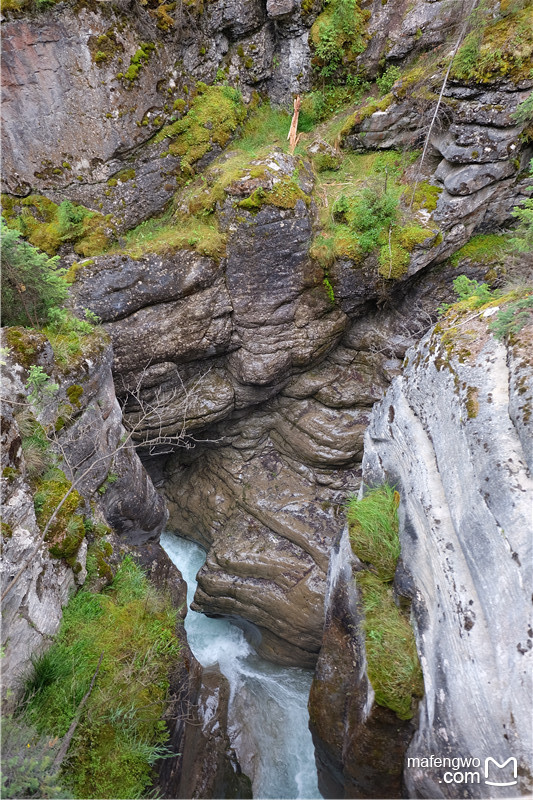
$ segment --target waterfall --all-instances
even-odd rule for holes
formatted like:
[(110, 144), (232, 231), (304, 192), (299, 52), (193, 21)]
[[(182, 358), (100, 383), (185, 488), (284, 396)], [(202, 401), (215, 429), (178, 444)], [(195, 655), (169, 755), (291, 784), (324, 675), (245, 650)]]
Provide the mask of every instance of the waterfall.
[[(213, 619), (189, 609), (185, 622), (189, 646), (197, 659), (204, 667), (217, 663), (230, 684), (229, 733), (243, 770), (252, 779), (254, 798), (276, 798), (286, 800), (290, 798), (320, 798), (312, 740), (308, 725), (307, 703), (312, 677), (311, 671), (293, 667), (282, 667), (260, 659), (239, 628), (224, 618)], [(187, 584), (187, 602), (190, 607), (196, 588), (196, 574), (205, 561), (205, 553), (200, 546), (166, 531), (161, 537), (161, 545), (181, 572)]]

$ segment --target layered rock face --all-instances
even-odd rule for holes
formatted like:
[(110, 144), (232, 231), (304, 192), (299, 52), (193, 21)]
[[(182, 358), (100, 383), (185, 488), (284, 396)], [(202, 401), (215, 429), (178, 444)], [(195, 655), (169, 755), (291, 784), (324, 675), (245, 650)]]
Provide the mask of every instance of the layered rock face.
[[(375, 408), (365, 440), (364, 479), (369, 485), (387, 480), (400, 491), (402, 563), (412, 588), (412, 617), (424, 675), (425, 691), (418, 728), (409, 749), (404, 778), (410, 797), (486, 797), (485, 779), (491, 781), (490, 796), (507, 797), (531, 791), (531, 664), (533, 641), (530, 613), (531, 581), (531, 416), (531, 325), (524, 328), (507, 348), (487, 332), (487, 320), (477, 315), (465, 329), (464, 318), (455, 330), (439, 326), (408, 354), (404, 376), (395, 380), (383, 400)], [(432, 755), (453, 757), (459, 755), (481, 760), (480, 782), (467, 786), (443, 785), (443, 770), (420, 767), (418, 760)], [(488, 757), (502, 764), (509, 758), (517, 759), (517, 774), (503, 778), (482, 774)], [(497, 783), (515, 779), (516, 785), (497, 787)]]
[[(449, 38), (457, 23), (456, 10), (429, 2), (420, 2), (404, 11), (402, 3), (388, 3), (374, 11), (369, 24), (372, 40), (362, 59), (375, 67), (378, 57), (385, 57), (389, 65), (410, 63), (372, 114), (359, 116), (357, 112), (342, 133), (345, 146), (356, 150), (422, 147), (430, 130), (429, 145), (421, 174), (442, 188), (433, 217), (439, 223), (443, 236), (440, 253), (449, 254), (462, 245), (475, 231), (494, 230), (495, 226), (509, 222), (512, 209), (520, 196), (527, 193), (528, 180), (525, 175), (532, 153), (530, 144), (524, 147), (522, 134), (527, 123), (514, 117), (517, 107), (530, 95), (533, 84), (528, 65), (531, 61), (531, 51), (522, 54), (520, 32), (531, 27), (531, 16), (525, 4), (522, 22), (510, 23), (506, 31), (505, 17), (487, 37), (497, 55), (486, 65), (455, 66), (443, 88), (447, 64), (452, 48)], [(482, 42), (484, 26), (491, 24), (488, 17), (478, 25)], [(490, 11), (498, 12), (496, 2)]]
[[(137, 426), (139, 442), (168, 442), (148, 448), (152, 455), (181, 445), (159, 472), (155, 461), (146, 461), (167, 496), (172, 528), (206, 546), (209, 555), (199, 577), (196, 608), (251, 621), (261, 630), (261, 652), (281, 662), (313, 666), (319, 649), (323, 622), (323, 597), (330, 546), (339, 529), (338, 508), (358, 484), (364, 432), (371, 408), (400, 366), (406, 347), (426, 329), (438, 300), (447, 293), (454, 270), (448, 266), (426, 266), (438, 257), (431, 243), (412, 256), (413, 269), (391, 287), (384, 287), (371, 260), (357, 271), (347, 262), (339, 262), (330, 270), (336, 281), (335, 303), (327, 296), (321, 268), (308, 256), (315, 216), (312, 175), (306, 163), (273, 150), (271, 156), (255, 162), (227, 187), (215, 213), (226, 236), (225, 257), (217, 259), (185, 250), (164, 254), (100, 256), (78, 267), (73, 293), (78, 310), (88, 307), (101, 318), (114, 346), (117, 393), (134, 393), (125, 408), (129, 426)], [(250, 210), (245, 205), (255, 192), (264, 192), (265, 202)], [(288, 192), (279, 206), (268, 199), (281, 190)]]
[[(125, 255), (101, 256), (79, 267), (73, 289), (76, 305), (98, 314), (114, 344), (117, 391), (124, 394), (140, 385), (140, 394), (126, 406), (127, 419), (147, 440), (180, 438), (184, 451), (171, 458), (158, 478), (169, 502), (171, 527), (203, 544), (210, 553), (198, 579), (197, 608), (248, 620), (260, 628), (262, 653), (283, 662), (313, 666), (319, 649), (323, 622), (323, 597), (329, 550), (338, 530), (338, 506), (356, 485), (369, 410), (399, 367), (407, 346), (427, 325), (436, 297), (445, 293), (453, 272), (448, 268), (423, 271), (423, 261), (386, 295), (372, 265), (356, 273), (348, 264), (341, 265), (337, 305), (328, 298), (319, 266), (309, 257), (313, 216), (312, 178), (306, 163), (276, 151), (250, 168), (265, 170), (261, 178), (252, 178), (249, 173), (229, 184), (216, 214), (227, 235), (226, 257), (218, 260), (187, 251), (133, 258)], [(244, 201), (251, 192), (262, 191), (267, 199), (256, 209), (248, 210)], [(293, 193), (280, 207), (267, 197), (281, 187)], [(392, 307), (381, 312), (368, 300), (379, 296)]]
[[(47, 543), (39, 546), (42, 539), (35, 512), (33, 498), (35, 488), (31, 488), (18, 420), (24, 426), (24, 415), (31, 409), (49, 430), (51, 449), (57, 453), (58, 463), (75, 485), (87, 505), (92, 501), (97, 518), (114, 526), (116, 532), (134, 545), (157, 539), (167, 517), (163, 501), (157, 494), (134, 449), (120, 444), (125, 435), (120, 408), (116, 399), (111, 371), (112, 353), (108, 345), (66, 375), (55, 369), (50, 345), (45, 341), (39, 360), (53, 372), (58, 388), (39, 411), (30, 406), (24, 384), (28, 374), (22, 366), (11, 358), (3, 369), (2, 393), (8, 402), (3, 402), (2, 421), (2, 591), (6, 590), (22, 568), (24, 569), (3, 600), (2, 642), (5, 647), (3, 662), (3, 693), (11, 688), (10, 702), (15, 702), (31, 656), (44, 650), (59, 627), (62, 610), (76, 584), (84, 584), (86, 573), (87, 540), (83, 537), (70, 566), (65, 559), (51, 556)], [(58, 418), (58, 408), (65, 414), (66, 405), (72, 410), (68, 423), (55, 434), (53, 424)], [(110, 473), (113, 481), (105, 481)]]

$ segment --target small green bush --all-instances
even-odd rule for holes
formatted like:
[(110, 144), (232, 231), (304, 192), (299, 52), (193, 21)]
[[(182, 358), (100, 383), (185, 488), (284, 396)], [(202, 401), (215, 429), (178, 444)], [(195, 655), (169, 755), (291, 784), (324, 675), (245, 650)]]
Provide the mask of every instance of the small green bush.
[(530, 294), (506, 305), (505, 307), (499, 310), (496, 319), (489, 326), (494, 335), (497, 339), (502, 340), (513, 334), (516, 335), (527, 325), (533, 323), (533, 294)]
[(13, 798), (70, 798), (74, 796), (59, 785), (58, 771), (52, 769), (52, 764), (61, 743), (56, 738), (37, 733), (35, 728), (26, 724), (22, 720), (2, 716), (1, 727), (2, 761), (1, 784), (1, 796), (6, 799)]
[(371, 187), (367, 187), (350, 196), (342, 194), (334, 204), (333, 211), (335, 219), (348, 225), (351, 231), (356, 237), (360, 248), (363, 253), (369, 253), (378, 245), (381, 233), (395, 222), (397, 217), (399, 200), (397, 195), (390, 192), (379, 191)]
[(53, 309), (64, 302), (67, 296), (68, 289), (63, 277), (65, 271), (57, 268), (57, 257), (50, 258), (22, 239), (19, 231), (8, 228), (3, 217), (1, 223), (2, 246), (1, 255), (2, 277), (2, 308), (3, 324), (8, 326), (25, 325), (37, 327), (48, 322)]
[[(464, 275), (459, 275), (453, 282), (454, 291), (456, 292), (459, 302), (464, 301), (469, 301), (470, 307), (474, 309), (482, 306), (494, 299), (497, 295), (492, 292), (486, 283), (481, 283)], [(451, 307), (450, 304), (442, 304), (438, 309), (441, 314)]]
[(365, 24), (369, 14), (361, 9), (357, 0), (328, 0), (323, 11), (316, 20), (311, 30), (311, 38), (314, 48), (314, 67), (321, 77), (329, 81), (338, 82), (353, 70), (357, 56), (366, 48), (366, 38)]
[(514, 120), (520, 123), (525, 122), (533, 121), (533, 92), (521, 103), (520, 103), (515, 112), (511, 115)]
[(381, 96), (388, 94), (391, 90), (393, 85), (397, 81), (401, 74), (401, 70), (397, 67), (391, 64), (382, 75), (376, 78), (376, 82)]

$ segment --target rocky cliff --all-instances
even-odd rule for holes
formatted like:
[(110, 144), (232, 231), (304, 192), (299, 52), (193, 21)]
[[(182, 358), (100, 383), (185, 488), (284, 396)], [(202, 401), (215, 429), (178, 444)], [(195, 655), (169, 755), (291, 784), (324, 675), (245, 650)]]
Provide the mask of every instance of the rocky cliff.
[[(363, 478), (366, 485), (392, 484), (399, 491), (401, 558), (395, 585), (398, 596), (412, 599), (411, 615), (424, 676), (425, 691), (417, 729), (403, 758), (403, 780), (409, 797), (510, 796), (531, 791), (531, 725), (527, 711), (531, 704), (530, 660), (533, 643), (529, 601), (530, 597), (531, 423), (531, 320), (504, 345), (489, 330), (499, 301), (491, 301), (479, 311), (464, 307), (453, 310), (407, 355), (403, 375), (395, 379), (381, 402), (374, 407), (365, 438)], [(365, 780), (376, 759), (370, 759), (353, 738), (357, 726), (348, 710), (339, 706), (336, 725), (325, 723), (321, 716), (355, 680), (345, 675), (358, 675), (356, 702), (365, 735), (377, 748), (380, 738), (369, 710), (374, 706), (365, 685), (365, 655), (361, 648), (354, 580), (348, 554), (340, 570), (332, 569), (332, 589), (325, 636), (311, 698), (311, 710), (326, 765), (324, 784), (328, 796), (339, 796), (331, 790), (331, 782), (350, 796), (366, 796)], [(475, 776), (466, 787), (463, 773), (423, 762), (431, 756), (444, 759), (460, 756), (475, 760)], [(514, 757), (518, 766), (500, 781), (484, 771), (487, 757), (501, 764)], [(336, 661), (354, 663), (337, 678), (332, 671)]]
[[(508, 637), (519, 623), (502, 616), (490, 586), (523, 609), (516, 583), (526, 568), (519, 528), (518, 490), (509, 476), (526, 485), (518, 447), (527, 448), (528, 405), (524, 403), (530, 371), (518, 342), (507, 348), (486, 334), (486, 320), (461, 321), (456, 335), (437, 327), (415, 356), (404, 353), (435, 324), (437, 305), (452, 298), (451, 282), (460, 273), (498, 285), (523, 269), (509, 255), (501, 230), (513, 222), (512, 209), (528, 196), (531, 124), (520, 110), (533, 89), (530, 3), (454, 4), (291, 0), (147, 2), (37, 4), (8, 0), (3, 21), (4, 216), (33, 243), (68, 266), (73, 311), (96, 313), (114, 348), (82, 363), (72, 375), (60, 376), (42, 339), (30, 342), (40, 364), (60, 386), (56, 401), (39, 418), (69, 460), (94, 466), (78, 489), (85, 501), (94, 496), (102, 517), (136, 546), (156, 539), (166, 514), (153, 485), (165, 496), (171, 527), (209, 551), (199, 577), (195, 608), (257, 626), (260, 652), (282, 663), (318, 667), (319, 680), (332, 677), (336, 721), (327, 732), (328, 689), (315, 684), (315, 731), (326, 793), (399, 794), (404, 780), (411, 794), (453, 793), (420, 774), (403, 772), (404, 751), (413, 730), (371, 700), (360, 633), (345, 651), (343, 642), (361, 623), (350, 566), (336, 588), (327, 577), (332, 548), (338, 537), (346, 495), (360, 486), (365, 435), (364, 481), (399, 483), (403, 557), (396, 597), (411, 595), (426, 688), (420, 724), (408, 754), (460, 751), (476, 721), (481, 732), (470, 739), (496, 758), (507, 753), (496, 725), (516, 725), (518, 743), (525, 729), (517, 709), (523, 694), (496, 690), (508, 703), (497, 722), (487, 685), (472, 693), (472, 707), (461, 707), (460, 686), (518, 669), (529, 646), (523, 625), (511, 659)], [(71, 564), (47, 558), (13, 588), (11, 624), (18, 632), (13, 674), (56, 628), (71, 585), (84, 578), (83, 545)], [(14, 416), (8, 407), (6, 432), (7, 564), (30, 551), (39, 537)], [(303, 93), (298, 149), (289, 155), (286, 140), (293, 94)], [(24, 403), (26, 373), (10, 361), (7, 375), (12, 396)], [(362, 776), (360, 765), (373, 750), (382, 755)], [(119, 446), (126, 430), (142, 456)], [(390, 770), (384, 766), (391, 739), (398, 743)], [(386, 404), (373, 407), (400, 372)], [(45, 625), (41, 607), (43, 593), (51, 597)], [(339, 682), (334, 674), (336, 658), (344, 664)]]
[[(157, 538), (166, 520), (166, 509), (132, 446), (121, 444), (125, 436), (120, 408), (116, 399), (111, 371), (112, 353), (109, 345), (95, 332), (91, 345), (73, 368), (65, 372), (55, 359), (49, 342), (42, 334), (33, 340), (40, 366), (44, 365), (56, 387), (48, 396), (34, 397), (26, 384), (28, 372), (13, 350), (3, 369), (2, 452), (2, 591), (7, 593), (3, 602), (3, 695), (10, 691), (12, 701), (16, 699), (31, 657), (44, 650), (59, 626), (62, 609), (76, 584), (82, 585), (86, 579), (87, 537), (94, 543), (93, 529), (96, 524), (109, 525), (126, 541), (135, 544)], [(72, 484), (75, 488), (68, 501), (69, 514), (58, 512), (57, 525), (51, 525), (44, 545), (40, 544), (45, 523)], [(42, 493), (41, 516), (37, 519), (33, 498), (36, 492)], [(75, 525), (69, 522), (69, 515), (79, 511)], [(81, 522), (84, 511), (93, 522)], [(102, 575), (110, 567), (103, 561)]]

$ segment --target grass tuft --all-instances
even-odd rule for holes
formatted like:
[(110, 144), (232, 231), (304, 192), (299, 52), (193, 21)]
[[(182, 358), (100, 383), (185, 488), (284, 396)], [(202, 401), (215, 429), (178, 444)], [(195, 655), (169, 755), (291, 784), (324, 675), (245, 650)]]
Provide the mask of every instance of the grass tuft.
[(176, 615), (168, 600), (152, 587), (140, 569), (130, 557), (125, 557), (109, 589), (99, 595), (81, 590), (66, 607), (59, 632), (50, 650), (34, 662), (34, 673), (26, 682), (25, 701), (22, 711), (22, 723), (36, 727), (38, 733), (61, 737), (65, 735), (95, 671), (102, 652), (103, 658), (99, 673), (73, 740), (62, 774), (62, 782), (74, 791), (75, 796), (86, 798), (129, 798), (145, 796), (153, 777), (152, 766), (157, 759), (167, 755), (168, 731), (161, 717), (166, 705), (169, 672), (179, 655), (179, 643), (175, 635)]
[(407, 720), (413, 716), (416, 699), (423, 696), (424, 685), (413, 633), (409, 620), (395, 604), (391, 588), (383, 583), (378, 576), (369, 571), (358, 573), (357, 582), (363, 597), (365, 643), (368, 666), (368, 676), (375, 693), (375, 699), (378, 704), (390, 708), (402, 719)]
[(398, 530), (398, 519), (397, 510), (399, 502), (399, 494), (392, 488), (385, 485), (380, 487), (370, 490), (362, 500), (352, 497), (348, 500), (347, 513), (351, 544), (354, 552), (362, 561), (373, 565), (380, 579), (384, 581), (393, 580), (400, 549)]
[(350, 539), (353, 551), (368, 568), (357, 573), (356, 581), (362, 600), (368, 676), (374, 690), (376, 703), (394, 711), (400, 719), (410, 719), (415, 711), (417, 699), (423, 695), (423, 678), (418, 659), (413, 631), (407, 614), (396, 605), (391, 585), (400, 553), (398, 510), (400, 495), (394, 488), (384, 485), (370, 490), (363, 499), (359, 500), (354, 496), (349, 499), (347, 509)]

